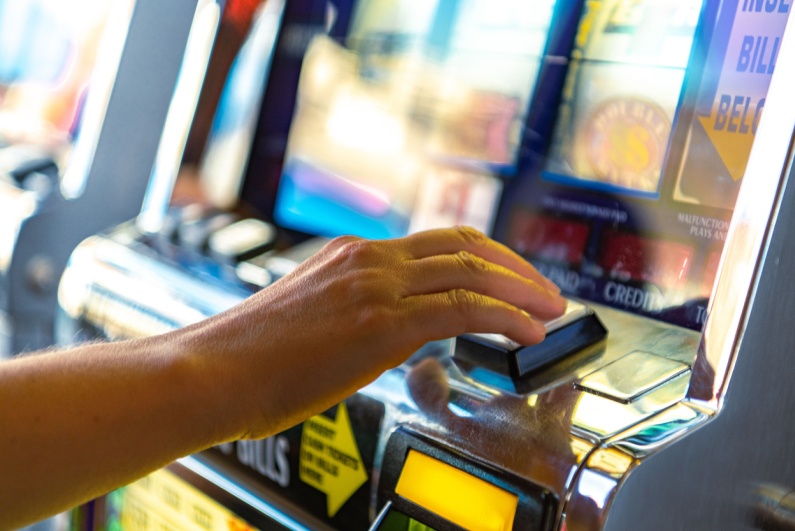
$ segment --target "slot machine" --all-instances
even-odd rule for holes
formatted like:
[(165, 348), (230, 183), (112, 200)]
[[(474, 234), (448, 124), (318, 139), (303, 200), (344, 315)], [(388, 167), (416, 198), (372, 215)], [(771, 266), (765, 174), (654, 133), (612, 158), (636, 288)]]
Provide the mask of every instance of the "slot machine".
[[(612, 0), (587, 2), (356, 2), (350, 10), (326, 8), (326, 30), (305, 41), (295, 101), (285, 130), (268, 116), (269, 101), (264, 97), (239, 189), (244, 219), (161, 214), (160, 232), (146, 231), (135, 221), (85, 241), (73, 254), (59, 289), (67, 336), (139, 337), (183, 326), (223, 310), (286, 273), (331, 236), (347, 232), (374, 238), (397, 236), (429, 227), (463, 222), (481, 228), (522, 254), (571, 297), (566, 316), (547, 323), (547, 340), (526, 348), (498, 335), (473, 334), (426, 345), (404, 363), (328, 411), (265, 440), (228, 443), (176, 462), (168, 469), (187, 484), (226, 500), (251, 527), (282, 529), (472, 530), (597, 529), (795, 529), (791, 408), (795, 400), (787, 372), (793, 338), (788, 325), (792, 255), (786, 239), (793, 220), (790, 176), (795, 112), (788, 103), (795, 81), (791, 67), (795, 54), (789, 1)], [(161, 233), (184, 232), (196, 223), (205, 228), (200, 247)], [(344, 32), (329, 21), (342, 12)]]
[[(0, 135), (6, 141), (0, 152), (0, 356), (49, 347), (54, 341), (54, 318), (57, 307), (57, 285), (69, 254), (83, 238), (135, 216), (141, 210), (157, 154), (168, 150), (160, 144), (172, 97), (190, 101), (191, 85), (200, 85), (203, 78), (201, 53), (195, 50), (199, 40), (212, 40), (218, 8), (216, 2), (180, 1), (166, 8), (156, 2), (128, 0), (81, 6), (31, 1), (18, 6), (0, 4), (0, 22), (3, 26), (0, 83)], [(193, 52), (185, 45), (191, 39)]]

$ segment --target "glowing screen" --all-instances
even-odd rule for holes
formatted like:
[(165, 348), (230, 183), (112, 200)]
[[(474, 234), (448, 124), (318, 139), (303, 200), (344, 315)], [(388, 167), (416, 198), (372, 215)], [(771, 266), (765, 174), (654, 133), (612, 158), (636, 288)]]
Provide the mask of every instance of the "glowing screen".
[(791, 9), (788, 2), (675, 0), (667, 3), (645, 0), (612, 0), (586, 3), (579, 24), (548, 151), (537, 166), (525, 169), (506, 189), (495, 234), (525, 256), (570, 294), (696, 330), (701, 329), (737, 193), (761, 115), (784, 28)]
[(468, 0), (456, 2), (417, 0), (386, 1), (371, 0), (357, 3), (351, 29), (344, 45), (327, 38), (317, 38), (311, 45), (304, 62), (299, 91), (299, 101), (292, 127), (275, 214), (280, 224), (315, 234), (332, 235), (351, 233), (375, 238), (397, 236), (434, 226), (468, 224), (489, 231), (501, 188), (500, 175), (514, 172), (525, 123), (544, 55), (555, 2), (550, 0)]

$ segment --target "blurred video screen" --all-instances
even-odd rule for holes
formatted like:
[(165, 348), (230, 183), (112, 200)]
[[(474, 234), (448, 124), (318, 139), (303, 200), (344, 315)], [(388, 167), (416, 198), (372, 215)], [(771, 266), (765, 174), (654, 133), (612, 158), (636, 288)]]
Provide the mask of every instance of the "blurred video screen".
[[(78, 132), (82, 107), (87, 93), (89, 81), (101, 50), (100, 40), (116, 4), (125, 3), (104, 0), (0, 0), (0, 140), (6, 144), (32, 144), (49, 149), (62, 158)], [(127, 12), (131, 11), (131, 2), (127, 1)]]
[(394, 237), (431, 227), (465, 224), (490, 231), (504, 175), (514, 173), (557, 2), (550, 0), (403, 0), (397, 1), (369, 0), (356, 3), (350, 30), (343, 43), (323, 36), (311, 41), (301, 74), (297, 109), (293, 120), (274, 216), (281, 225), (317, 235), (355, 234), (375, 238)]
[(547, 156), (506, 186), (495, 235), (527, 258), (569, 294), (696, 330), (702, 328), (737, 194), (751, 150), (791, 5), (785, 2), (761, 2), (745, 0), (610, 0), (586, 3), (579, 24)]

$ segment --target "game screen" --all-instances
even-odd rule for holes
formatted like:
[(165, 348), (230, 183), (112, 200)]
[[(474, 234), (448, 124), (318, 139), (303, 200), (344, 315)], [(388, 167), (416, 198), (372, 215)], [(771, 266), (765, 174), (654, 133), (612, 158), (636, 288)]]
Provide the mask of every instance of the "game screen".
[[(292, 125), (273, 218), (283, 226), (316, 235), (354, 234), (374, 238), (395, 237), (427, 228), (465, 224), (481, 229), (516, 250), (560, 286), (565, 294), (700, 331), (735, 204), (792, 4), (784, 0), (603, 0), (568, 4), (549, 0), (367, 1), (355, 3), (352, 26), (345, 39), (316, 38), (310, 43), (301, 74), (297, 108)], [(532, 120), (543, 112), (551, 116), (546, 130)], [(549, 42), (568, 33), (568, 46), (556, 42), (554, 55)], [(561, 72), (558, 86), (550, 73), (554, 65)]]
[(788, 2), (674, 0), (670, 1), (612, 0), (586, 3), (579, 25), (547, 158), (506, 185), (495, 235), (525, 256), (569, 294), (700, 331), (734, 205), (764, 104), (784, 28), (791, 8)]
[[(109, 0), (85, 0), (65, 2), (58, 0), (0, 0), (0, 144), (34, 144), (51, 152), (58, 161), (66, 157), (80, 126), (80, 116), (87, 92), (88, 82), (101, 51), (100, 41), (104, 30), (112, 16), (116, 16), (120, 10), (126, 10), (128, 18), (132, 7), (132, 1), (114, 3)], [(121, 8), (114, 4), (126, 4)]]
[(489, 232), (505, 175), (515, 174), (526, 123), (546, 51), (557, 4), (554, 0), (398, 0), (366, 0), (355, 3), (350, 31), (343, 41), (320, 37), (312, 40), (303, 63), (296, 114), (292, 124), (274, 217), (281, 225), (308, 233), (329, 236), (349, 233), (376, 238), (399, 236), (429, 227), (466, 223)]

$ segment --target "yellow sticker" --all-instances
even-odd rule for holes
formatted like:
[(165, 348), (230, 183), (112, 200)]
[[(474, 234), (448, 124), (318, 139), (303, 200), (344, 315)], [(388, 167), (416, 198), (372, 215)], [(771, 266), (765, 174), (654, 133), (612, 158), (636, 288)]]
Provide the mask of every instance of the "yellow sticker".
[(710, 117), (702, 116), (698, 117), (701, 123), (733, 180), (738, 181), (744, 175), (754, 140), (756, 127), (762, 108), (758, 106), (751, 109), (751, 115), (746, 118), (748, 111), (746, 103), (744, 112), (737, 119), (733, 121), (725, 116), (725, 111), (721, 112), (714, 109)]
[(254, 529), (219, 503), (166, 470), (160, 470), (121, 489), (121, 527), (126, 531), (254, 531)]
[(345, 402), (339, 404), (335, 420), (322, 415), (315, 416), (306, 421), (303, 425), (299, 462), (299, 478), (305, 483), (327, 494), (327, 512), (329, 517), (333, 517), (339, 510), (368, 478), (355, 440)]

